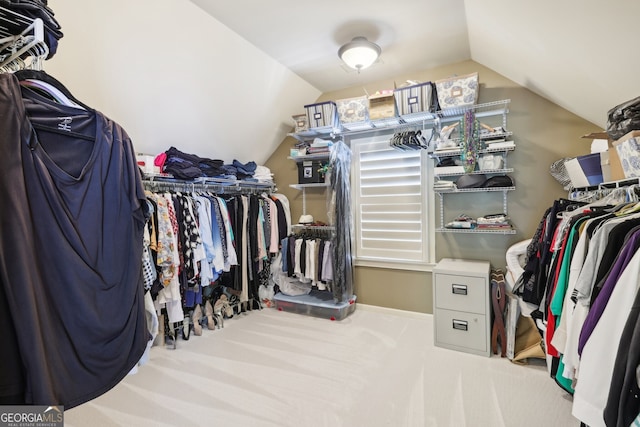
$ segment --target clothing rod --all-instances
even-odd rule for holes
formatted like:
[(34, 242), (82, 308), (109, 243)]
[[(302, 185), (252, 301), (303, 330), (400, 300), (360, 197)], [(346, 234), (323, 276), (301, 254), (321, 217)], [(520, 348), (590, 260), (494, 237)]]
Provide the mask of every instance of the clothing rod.
[(157, 180), (144, 178), (142, 182), (145, 188), (150, 191), (170, 191), (193, 192), (212, 192), (220, 194), (259, 194), (265, 192), (275, 192), (275, 184), (266, 183), (268, 184), (245, 181), (241, 181), (225, 180), (221, 182), (217, 182), (212, 179), (197, 181), (165, 180)]
[(35, 19), (26, 16), (7, 8), (0, 6), (0, 20), (2, 23), (0, 26), (0, 35), (7, 36), (14, 36), (22, 33), (24, 28), (32, 25)]
[(573, 188), (572, 192), (573, 191), (587, 191), (601, 189), (611, 189), (625, 187), (630, 186), (636, 184), (640, 184), (640, 177), (631, 177), (615, 181), (611, 181), (602, 183), (595, 185), (585, 187), (581, 187)]

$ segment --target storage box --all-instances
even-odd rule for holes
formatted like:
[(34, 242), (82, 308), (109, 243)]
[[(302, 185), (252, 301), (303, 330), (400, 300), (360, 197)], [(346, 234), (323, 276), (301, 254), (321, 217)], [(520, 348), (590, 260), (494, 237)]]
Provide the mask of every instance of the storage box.
[(397, 116), (396, 111), (394, 94), (392, 90), (389, 90), (369, 96), (369, 114), (370, 120), (375, 120), (393, 118)]
[(317, 128), (338, 128), (339, 124), (339, 121), (336, 104), (332, 101), (306, 105), (305, 104), (306, 116), (307, 114), (308, 125), (310, 129)]
[(355, 311), (356, 305), (356, 297), (354, 294), (349, 300), (342, 302), (335, 302), (332, 293), (325, 291), (320, 291), (312, 290), (310, 294), (297, 296), (289, 296), (279, 293), (274, 296), (275, 305), (278, 310), (307, 315), (333, 320), (342, 320)]
[(469, 74), (442, 79), (435, 81), (438, 101), (441, 109), (452, 108), (473, 105), (478, 101), (479, 87), (478, 72)]
[(500, 154), (483, 154), (478, 159), (479, 168), (481, 171), (490, 170), (498, 170), (503, 168), (504, 162), (504, 155)]
[(140, 168), (144, 174), (155, 174), (160, 173), (160, 168), (154, 165), (155, 156), (148, 154), (140, 153), (136, 153), (136, 158), (137, 164)]
[(324, 174), (322, 174), (318, 171), (323, 168), (323, 162), (319, 161), (302, 161), (297, 164), (298, 168), (298, 184), (320, 183), (324, 183)]
[(610, 179), (612, 181), (616, 181), (625, 179), (624, 171), (623, 171), (621, 162), (617, 151), (614, 147), (610, 147), (607, 151), (609, 159)]
[(434, 103), (434, 95), (433, 84), (430, 82), (425, 82), (410, 86), (399, 88), (394, 91), (394, 97), (398, 113), (400, 116), (423, 112), (434, 112), (435, 108)]
[(602, 152), (579, 156), (564, 163), (571, 180), (572, 186), (575, 188), (594, 186), (611, 180), (611, 175), (609, 163), (609, 152)]
[(295, 125), (294, 132), (298, 133), (299, 132), (304, 132), (308, 130), (308, 119), (306, 113), (304, 114), (293, 115), (292, 117), (294, 121)]
[(640, 130), (636, 130), (628, 133), (617, 141), (613, 142), (613, 146), (616, 148), (625, 178), (640, 177)]
[[(617, 150), (613, 144), (615, 142), (611, 140), (606, 132), (602, 131), (603, 132), (595, 132), (581, 136), (585, 139), (591, 139), (592, 141), (591, 147), (592, 153), (596, 151), (606, 151), (608, 156), (608, 163), (604, 155), (601, 160), (607, 164), (610, 172), (609, 181), (606, 180), (606, 173), (604, 174), (605, 182), (612, 181), (617, 181), (625, 179), (625, 177), (621, 162)], [(598, 150), (602, 147), (607, 147), (603, 150)], [(606, 172), (606, 166), (602, 170)]]
[(365, 122), (368, 118), (369, 101), (366, 96), (350, 98), (336, 100), (336, 102), (340, 123), (344, 126), (351, 123)]

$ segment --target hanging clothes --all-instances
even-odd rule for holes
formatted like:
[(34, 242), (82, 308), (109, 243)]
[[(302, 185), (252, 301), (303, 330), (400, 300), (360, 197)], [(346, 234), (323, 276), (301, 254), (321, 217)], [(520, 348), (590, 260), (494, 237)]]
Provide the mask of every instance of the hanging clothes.
[[(278, 217), (285, 212), (279, 212), (274, 201), (268, 195), (245, 194), (217, 196), (212, 193), (153, 192), (148, 189), (145, 196), (158, 207), (158, 242), (155, 257), (160, 274), (159, 279), (165, 286), (158, 291), (156, 301), (159, 309), (166, 308), (170, 323), (182, 322), (186, 312), (190, 311), (203, 302), (204, 288), (210, 285), (220, 285), (232, 291), (241, 303), (255, 301), (259, 305), (259, 286), (268, 284), (270, 267), (267, 244), (267, 239), (271, 243), (271, 233), (280, 233), (273, 227), (281, 223), (286, 230), (286, 220), (280, 221)], [(276, 242), (275, 251), (279, 250)]]
[[(617, 354), (625, 323), (629, 317), (638, 289), (638, 278), (640, 274), (640, 252), (636, 252), (621, 275), (608, 303), (584, 348), (580, 358), (579, 374), (575, 390), (572, 413), (578, 419), (592, 427), (605, 426), (603, 414), (606, 405)], [(631, 350), (623, 347), (622, 351), (628, 352)]]
[(2, 355), (9, 353), (9, 361), (20, 358), (23, 372), (9, 372), (3, 357), (0, 393), (19, 391), (25, 404), (62, 404), (68, 409), (96, 397), (116, 385), (139, 361), (150, 337), (146, 324), (142, 278), (143, 229), (147, 207), (131, 141), (125, 131), (117, 124), (97, 111), (80, 109), (57, 104), (20, 85), (17, 77), (10, 74), (0, 74), (0, 126), (3, 131), (0, 147), (0, 168), (3, 172), (0, 189), (0, 287), (9, 313), (10, 321), (0, 323), (2, 338), (17, 336), (17, 346), (3, 345)]
[[(616, 205), (603, 205), (599, 203), (583, 206), (579, 210), (563, 212), (552, 231), (553, 238), (549, 245), (539, 246), (536, 256), (550, 258), (549, 267), (533, 272), (545, 283), (544, 292), (533, 292), (540, 295), (540, 310), (546, 323), (545, 337), (551, 375), (561, 387), (573, 394), (572, 414), (588, 426), (628, 426), (638, 415), (640, 405), (638, 381), (640, 345), (638, 330), (638, 306), (640, 283), (637, 279), (640, 275), (640, 216), (637, 203), (624, 202)], [(521, 296), (524, 280), (519, 280)], [(538, 252), (546, 247), (549, 253)], [(544, 224), (553, 223), (547, 219)]]
[(348, 213), (351, 212), (351, 190), (350, 185), (351, 163), (351, 149), (342, 141), (338, 141), (331, 150), (330, 161), (331, 174), (330, 187), (333, 194), (331, 199), (335, 201), (332, 215), (335, 220), (335, 231), (332, 236), (332, 255), (331, 260), (332, 264), (333, 284), (332, 289), (334, 300), (338, 302), (344, 302), (353, 298), (353, 280), (352, 251), (351, 244), (353, 231), (351, 217)]

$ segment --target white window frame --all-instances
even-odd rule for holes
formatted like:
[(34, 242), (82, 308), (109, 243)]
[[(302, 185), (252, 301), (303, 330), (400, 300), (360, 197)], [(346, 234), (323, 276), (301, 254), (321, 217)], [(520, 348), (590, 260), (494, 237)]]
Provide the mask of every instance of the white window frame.
[(354, 234), (353, 250), (354, 258), (354, 265), (360, 266), (421, 271), (430, 271), (434, 264), (435, 254), (435, 235), (436, 231), (435, 214), (435, 197), (433, 189), (433, 162), (429, 157), (426, 150), (414, 151), (410, 152), (393, 149), (392, 156), (413, 155), (419, 154), (420, 158), (421, 187), (420, 202), (422, 209), (420, 217), (421, 225), (420, 231), (422, 246), (419, 259), (402, 259), (385, 256), (379, 253), (371, 254), (374, 250), (367, 250), (362, 243), (363, 222), (361, 215), (363, 204), (372, 199), (362, 195), (360, 187), (361, 168), (360, 153), (365, 144), (388, 144), (393, 132), (353, 135), (347, 140), (352, 149), (352, 165), (351, 178)]

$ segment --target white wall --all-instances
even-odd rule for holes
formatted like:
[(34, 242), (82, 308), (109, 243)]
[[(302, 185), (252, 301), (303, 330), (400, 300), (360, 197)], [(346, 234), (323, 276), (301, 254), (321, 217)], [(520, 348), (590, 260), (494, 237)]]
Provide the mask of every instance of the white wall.
[(554, 103), (601, 127), (606, 127), (608, 110), (621, 103), (640, 95), (640, 80), (637, 75), (640, 67), (640, 58), (636, 53), (638, 39), (637, 20), (640, 15), (640, 2), (633, 0), (541, 0), (533, 2), (523, 2), (508, 0), (465, 0), (465, 5), (471, 52), (471, 59), (492, 69)]
[(123, 126), (132, 139), (137, 151), (156, 154), (174, 146), (183, 151), (205, 157), (221, 159), (228, 163), (235, 159), (263, 163), (292, 129), (291, 115), (304, 111), (303, 105), (315, 101), (320, 92), (187, 0), (108, 0), (50, 0), (49, 5), (54, 11), (64, 33), (55, 56), (44, 64), (45, 70), (64, 84), (78, 99), (102, 112)]

